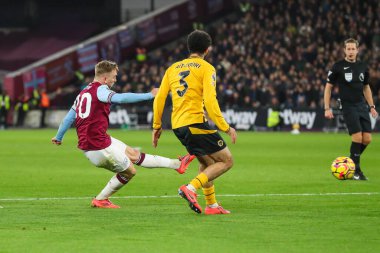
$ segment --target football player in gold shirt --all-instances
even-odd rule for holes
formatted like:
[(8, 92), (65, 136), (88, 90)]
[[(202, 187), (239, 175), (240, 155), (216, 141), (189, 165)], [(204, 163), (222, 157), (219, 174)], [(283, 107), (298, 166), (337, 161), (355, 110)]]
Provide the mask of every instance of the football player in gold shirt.
[(216, 75), (215, 68), (204, 59), (211, 46), (211, 38), (207, 32), (196, 30), (188, 35), (187, 44), (190, 54), (189, 58), (183, 60), (175, 63), (168, 68), (162, 80), (158, 93), (155, 98), (153, 108), (154, 112), (152, 141), (155, 148), (162, 131), (162, 116), (167, 96), (170, 92), (173, 106), (171, 117), (171, 122), (173, 131), (177, 137), (186, 148), (191, 155), (195, 155), (200, 163), (198, 175), (186, 185), (182, 185), (179, 189), (179, 195), (187, 201), (191, 209), (198, 213), (202, 213), (202, 207), (198, 204), (196, 191), (202, 187), (206, 202), (205, 214), (226, 214), (231, 213), (218, 204), (216, 200), (213, 181), (227, 171), (233, 166), (233, 160), (232, 155), (225, 142), (219, 134), (217, 130), (211, 128), (208, 123), (205, 116), (206, 109), (208, 116), (216, 125), (218, 129), (226, 133), (231, 137), (232, 143), (235, 143), (237, 136), (235, 129), (229, 126), (222, 114), (216, 96)]

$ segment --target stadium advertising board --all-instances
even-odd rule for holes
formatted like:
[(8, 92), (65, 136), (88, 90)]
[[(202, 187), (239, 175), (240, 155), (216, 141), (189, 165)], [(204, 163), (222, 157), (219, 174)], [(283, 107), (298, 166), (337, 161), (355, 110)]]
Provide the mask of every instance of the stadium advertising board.
[[(300, 125), (300, 130), (307, 131), (335, 131), (346, 130), (346, 128), (343, 116), (341, 112), (337, 111), (333, 120), (329, 120), (325, 119), (323, 110), (317, 109), (284, 109), (279, 111), (279, 130), (291, 130), (293, 125)], [(271, 108), (266, 109), (251, 110), (226, 110), (222, 112), (227, 122), (234, 126), (237, 130), (264, 130), (268, 129), (267, 125), (269, 116), (272, 111)], [(370, 116), (372, 130), (376, 131), (380, 131), (380, 118), (375, 119)]]
[[(324, 119), (324, 111), (320, 110), (300, 110), (286, 109), (279, 112), (281, 121), (279, 130), (287, 131), (292, 129), (292, 125), (299, 124), (301, 131), (347, 131), (342, 114), (337, 114), (333, 121)], [(110, 128), (150, 128), (152, 124), (153, 112), (148, 107), (137, 110), (122, 106), (112, 107), (109, 117), (109, 124)], [(239, 110), (229, 109), (222, 112), (227, 122), (238, 130), (264, 131), (268, 129), (267, 122), (271, 109), (265, 108), (254, 110)], [(56, 128), (63, 119), (68, 110), (52, 110), (47, 112), (47, 122), (48, 126)], [(33, 117), (27, 117), (25, 126), (32, 127), (39, 126), (34, 120), (40, 118), (40, 110), (33, 110), (30, 112)], [(170, 111), (168, 107), (164, 112), (162, 120), (162, 124), (165, 129), (170, 128)], [(376, 132), (380, 131), (380, 118), (375, 119), (371, 117), (371, 127)], [(210, 126), (214, 124), (210, 120)]]
[[(300, 125), (301, 129), (308, 130), (319, 130), (323, 129), (324, 125), (324, 117), (322, 111), (318, 110), (304, 110), (288, 109), (284, 109), (279, 111), (280, 123), (280, 127), (286, 129), (290, 129), (292, 125), (296, 124)], [(234, 110), (232, 109), (224, 111), (223, 114), (227, 122), (233, 125), (238, 129), (243, 130), (253, 130), (257, 128), (267, 128), (268, 117), (273, 110), (270, 108), (268, 109), (246, 110)]]
[(124, 60), (128, 57), (134, 54), (135, 52), (136, 39), (135, 32), (134, 28), (130, 27), (126, 27), (125, 29), (117, 33), (119, 43), (121, 59)]
[(156, 41), (157, 38), (156, 29), (155, 23), (153, 18), (152, 18), (145, 20), (135, 26), (137, 38), (138, 42), (143, 46), (148, 46)]
[[(229, 109), (222, 111), (223, 115), (227, 122), (233, 126), (238, 130), (265, 130), (267, 127), (268, 116), (271, 110), (270, 108), (261, 108), (263, 109), (247, 110), (241, 110)], [(323, 129), (325, 125), (325, 120), (323, 115), (323, 111), (319, 110), (300, 110), (286, 109), (279, 112), (280, 118), (280, 125), (282, 129), (290, 129), (293, 124), (300, 124), (301, 129), (305, 130), (314, 131), (319, 131)], [(170, 117), (163, 117), (163, 123), (164, 126), (170, 125), (170, 122), (165, 122), (164, 121), (170, 121)], [(152, 122), (152, 112), (149, 112), (147, 118), (148, 122), (146, 123), (151, 124)], [(210, 122), (212, 125), (214, 124)]]
[(186, 6), (188, 15), (187, 16), (188, 19), (192, 21), (193, 20), (197, 18), (198, 16), (197, 6), (198, 6), (196, 1), (192, 0), (188, 1), (188, 2)]
[(99, 59), (98, 51), (98, 47), (97, 43), (92, 43), (94, 44), (90, 44), (78, 49), (77, 52), (77, 58), (80, 70), (81, 71), (85, 73), (92, 71), (93, 71), (94, 68)]
[[(290, 109), (285, 109), (280, 112), (280, 116), (282, 120), (284, 126), (291, 126), (295, 124), (298, 124), (308, 130), (322, 128), (324, 124), (320, 124), (318, 123), (323, 122), (324, 117), (320, 111), (306, 110), (305, 111)], [(317, 114), (319, 119), (320, 120), (316, 120)]]
[[(300, 125), (300, 130), (307, 131), (320, 131), (328, 129), (334, 130), (345, 130), (345, 124), (342, 115), (336, 115), (335, 119), (331, 121), (324, 118), (324, 110), (307, 109), (303, 110), (293, 109), (284, 109), (279, 112), (280, 123), (278, 128), (281, 130), (291, 130), (293, 125)], [(227, 122), (238, 130), (251, 130), (264, 131), (268, 129), (267, 125), (269, 116), (272, 110), (271, 108), (260, 108), (262, 109), (248, 110), (241, 110), (229, 109), (222, 111), (223, 115)], [(374, 131), (380, 131), (380, 119), (373, 119), (371, 116), (371, 124)], [(170, 117), (163, 117), (163, 126), (170, 126)], [(152, 112), (149, 112), (147, 117), (148, 121), (148, 125), (152, 123)], [(213, 122), (209, 123), (213, 126)], [(164, 113), (168, 111), (167, 108)]]
[(111, 60), (115, 62), (120, 63), (121, 59), (120, 50), (117, 34), (112, 35), (100, 41), (99, 42), (99, 46), (101, 54), (101, 59), (104, 59)]
[(179, 35), (179, 30), (180, 26), (179, 21), (179, 11), (176, 9), (172, 9), (168, 11), (156, 16), (155, 21), (157, 32), (160, 42), (167, 42), (172, 40), (178, 37)]
[(208, 13), (210, 14), (214, 14), (220, 12), (222, 10), (223, 10), (224, 5), (223, 0), (209, 0), (207, 1)]
[(128, 27), (118, 33), (119, 43), (119, 44), (122, 49), (132, 46), (135, 42), (135, 36), (132, 28)]
[(43, 67), (40, 67), (33, 69), (30, 71), (23, 73), (22, 78), (23, 79), (24, 93), (27, 96), (31, 96), (34, 89), (45, 88), (46, 86), (46, 75), (45, 68)]
[(24, 91), (23, 80), (22, 75), (18, 75), (14, 77), (6, 76), (4, 79), (4, 88), (11, 98), (11, 100), (15, 101), (20, 95), (24, 93)]
[(75, 61), (75, 53), (71, 53), (69, 54), (64, 56), (46, 64), (46, 68), (47, 86), (48, 91), (53, 91), (57, 88), (65, 84), (73, 79), (75, 66), (74, 67)]

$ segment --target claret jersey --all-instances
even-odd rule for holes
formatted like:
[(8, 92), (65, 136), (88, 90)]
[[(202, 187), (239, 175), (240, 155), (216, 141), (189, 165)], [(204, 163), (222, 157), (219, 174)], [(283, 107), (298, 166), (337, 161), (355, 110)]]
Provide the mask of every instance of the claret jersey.
[(111, 143), (111, 139), (107, 132), (109, 124), (109, 120), (108, 116), (110, 112), (111, 98), (114, 92), (110, 92), (109, 95), (108, 102), (103, 102), (98, 99), (97, 92), (98, 89), (102, 84), (98, 82), (93, 82), (83, 89), (77, 97), (73, 107), (76, 113), (75, 125), (76, 127), (78, 138), (78, 148), (85, 151), (94, 150), (100, 150), (108, 147)]

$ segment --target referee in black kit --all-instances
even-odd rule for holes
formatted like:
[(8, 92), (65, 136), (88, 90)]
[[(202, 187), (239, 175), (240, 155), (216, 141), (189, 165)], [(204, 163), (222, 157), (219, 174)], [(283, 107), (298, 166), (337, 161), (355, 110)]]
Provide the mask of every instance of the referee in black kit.
[(357, 60), (359, 42), (351, 37), (344, 42), (344, 50), (345, 56), (344, 60), (336, 62), (328, 73), (327, 82), (325, 88), (324, 95), (325, 117), (330, 120), (334, 117), (330, 106), (331, 90), (334, 85), (338, 85), (339, 89), (339, 95), (341, 100), (344, 119), (351, 137), (352, 141), (350, 149), (350, 158), (354, 161), (356, 168), (353, 179), (358, 180), (368, 180), (360, 168), (360, 156), (371, 141), (371, 125), (369, 111), (372, 117), (376, 118), (378, 115), (373, 102), (372, 93), (369, 84), (369, 73), (367, 65), (363, 62)]

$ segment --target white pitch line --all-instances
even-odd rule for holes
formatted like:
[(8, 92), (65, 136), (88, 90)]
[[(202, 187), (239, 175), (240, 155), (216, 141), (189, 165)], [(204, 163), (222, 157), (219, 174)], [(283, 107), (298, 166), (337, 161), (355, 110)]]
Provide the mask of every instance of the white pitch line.
[[(323, 196), (356, 195), (380, 195), (380, 192), (355, 192), (351, 193), (293, 193), (283, 194), (279, 193), (257, 194), (224, 194), (216, 195), (219, 197), (273, 197), (280, 196), (278, 197), (299, 196)], [(8, 198), (0, 199), (0, 201), (34, 201), (55, 200), (78, 200), (91, 199), (94, 197), (49, 197), (49, 198), (46, 197), (42, 198)], [(124, 196), (110, 197), (116, 199), (136, 199), (159, 198), (177, 198), (179, 195), (165, 195), (161, 196)]]
[(245, 194), (237, 195), (231, 194), (219, 195), (217, 196), (234, 197), (256, 197), (275, 196), (328, 196), (347, 195), (380, 195), (380, 192), (360, 192), (358, 193), (298, 193), (282, 194), (272, 193), (274, 194), (268, 193), (270, 194)]

